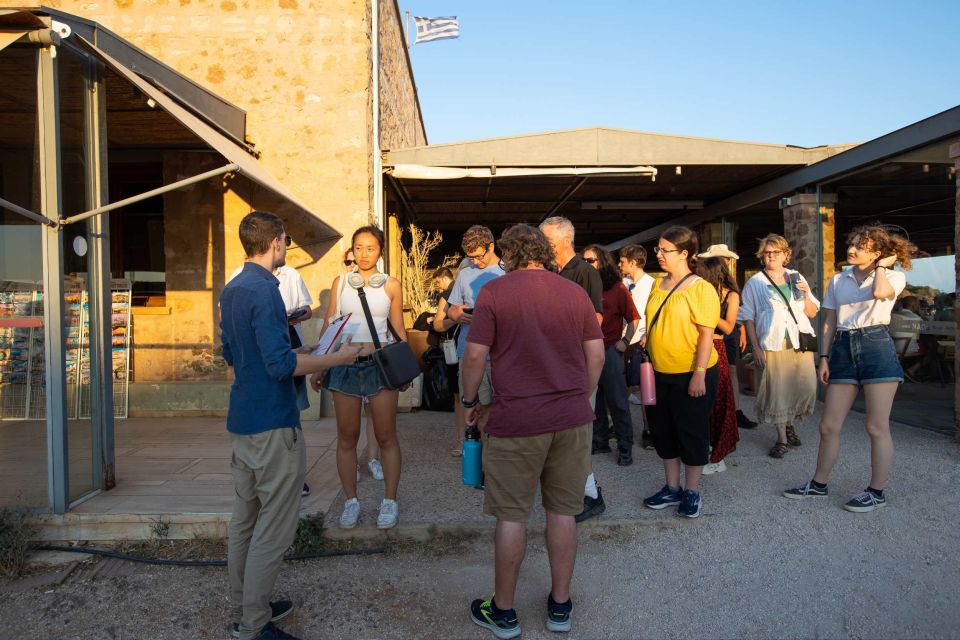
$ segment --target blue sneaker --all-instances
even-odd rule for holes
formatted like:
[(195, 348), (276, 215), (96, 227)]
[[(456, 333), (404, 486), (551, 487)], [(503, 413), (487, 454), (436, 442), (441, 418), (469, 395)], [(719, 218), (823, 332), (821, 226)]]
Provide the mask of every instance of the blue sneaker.
[(568, 599), (566, 603), (558, 603), (553, 600), (552, 593), (548, 597), (548, 613), (546, 625), (549, 631), (565, 633), (571, 630), (572, 599)]
[(504, 610), (494, 613), (493, 604), (494, 596), (488, 600), (476, 599), (471, 603), (471, 619), (475, 624), (490, 629), (496, 637), (502, 640), (507, 640), (520, 636), (521, 632), (518, 617), (514, 609)]
[(678, 509), (678, 515), (682, 517), (691, 518), (695, 518), (699, 517), (702, 505), (702, 501), (699, 493), (689, 489), (683, 491), (682, 499)]
[(679, 504), (682, 498), (682, 490), (679, 488), (672, 488), (668, 485), (664, 485), (660, 491), (653, 495), (646, 498), (643, 502), (646, 507), (657, 510), (665, 508), (669, 506)]

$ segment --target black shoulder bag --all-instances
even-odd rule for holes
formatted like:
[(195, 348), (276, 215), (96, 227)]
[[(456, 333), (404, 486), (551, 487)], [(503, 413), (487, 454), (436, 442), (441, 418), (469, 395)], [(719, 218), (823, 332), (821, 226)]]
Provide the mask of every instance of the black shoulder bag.
[(381, 345), (372, 317), (363, 287), (359, 287), (357, 291), (365, 316), (372, 340), (376, 349), (371, 356), (383, 377), (388, 389), (396, 390), (408, 384), (420, 375), (420, 368), (411, 348), (407, 342), (401, 340), (399, 335), (390, 323), (388, 318), (386, 325), (397, 341), (385, 346)]
[(802, 332), (799, 327), (799, 323), (792, 309), (789, 301), (777, 285), (773, 281), (763, 268), (761, 271), (784, 301), (787, 309), (798, 328), (799, 334), (799, 348), (794, 350), (801, 352), (816, 352), (818, 349), (818, 340), (816, 336)]

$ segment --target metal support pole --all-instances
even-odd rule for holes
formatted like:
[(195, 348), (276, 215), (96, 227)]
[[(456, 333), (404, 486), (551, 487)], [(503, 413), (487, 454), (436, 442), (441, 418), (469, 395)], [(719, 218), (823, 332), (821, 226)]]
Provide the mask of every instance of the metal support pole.
[(57, 222), (49, 219), (41, 215), (19, 206), (0, 197), (0, 208), (4, 208), (28, 218), (36, 222), (53, 227), (57, 227)]
[[(69, 501), (69, 486), (67, 412), (65, 361), (63, 250), (59, 228), (43, 226), (42, 233), (44, 302), (46, 401), (48, 463), (48, 492), (51, 509), (56, 513), (66, 513)], [(60, 172), (60, 129), (58, 74), (55, 45), (39, 50), (38, 79), (38, 131), (41, 213), (49, 219), (59, 220), (62, 205), (62, 196)]]
[[(92, 216), (86, 223), (89, 250), (88, 257), (88, 268), (90, 339), (90, 364), (93, 489), (110, 489), (115, 483), (114, 421), (112, 337), (112, 301), (110, 285), (110, 263), (109, 214)], [(87, 196), (85, 206), (91, 209), (102, 206), (109, 198), (107, 175), (106, 95), (101, 62), (88, 57), (84, 85), (84, 143)]]
[(215, 177), (221, 176), (239, 170), (239, 166), (235, 164), (228, 164), (219, 168), (145, 192), (141, 194), (71, 216), (61, 221), (62, 225), (72, 224), (100, 214), (115, 210), (159, 195)]

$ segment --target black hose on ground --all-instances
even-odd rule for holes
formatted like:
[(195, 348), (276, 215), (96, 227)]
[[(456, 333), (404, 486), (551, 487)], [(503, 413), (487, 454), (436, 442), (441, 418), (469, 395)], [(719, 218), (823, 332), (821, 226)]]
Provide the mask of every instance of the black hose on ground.
[[(147, 557), (127, 554), (107, 549), (65, 546), (59, 545), (39, 545), (32, 548), (41, 551), (53, 551), (79, 553), (119, 559), (128, 561), (155, 565), (178, 566), (227, 566), (227, 560), (175, 560)], [(375, 547), (366, 549), (327, 551), (284, 556), (285, 561), (294, 561), (344, 556), (369, 555), (384, 553), (386, 547)]]

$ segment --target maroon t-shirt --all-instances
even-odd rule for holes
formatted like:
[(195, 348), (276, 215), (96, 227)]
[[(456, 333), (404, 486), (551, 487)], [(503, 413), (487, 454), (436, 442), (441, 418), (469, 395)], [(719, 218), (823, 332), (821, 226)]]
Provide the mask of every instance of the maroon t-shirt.
[(594, 413), (585, 390), (587, 383), (585, 358), (582, 345), (584, 341), (602, 338), (593, 305), (582, 287), (554, 273), (538, 269), (520, 269), (486, 283), (478, 295), (467, 341), (490, 347), (490, 351), (494, 397), (486, 432), (495, 437), (522, 437), (574, 428), (593, 421)]
[(601, 326), (605, 350), (621, 339), (624, 325), (640, 318), (631, 294), (622, 283), (618, 282), (612, 287), (602, 293), (602, 310), (603, 318)]

